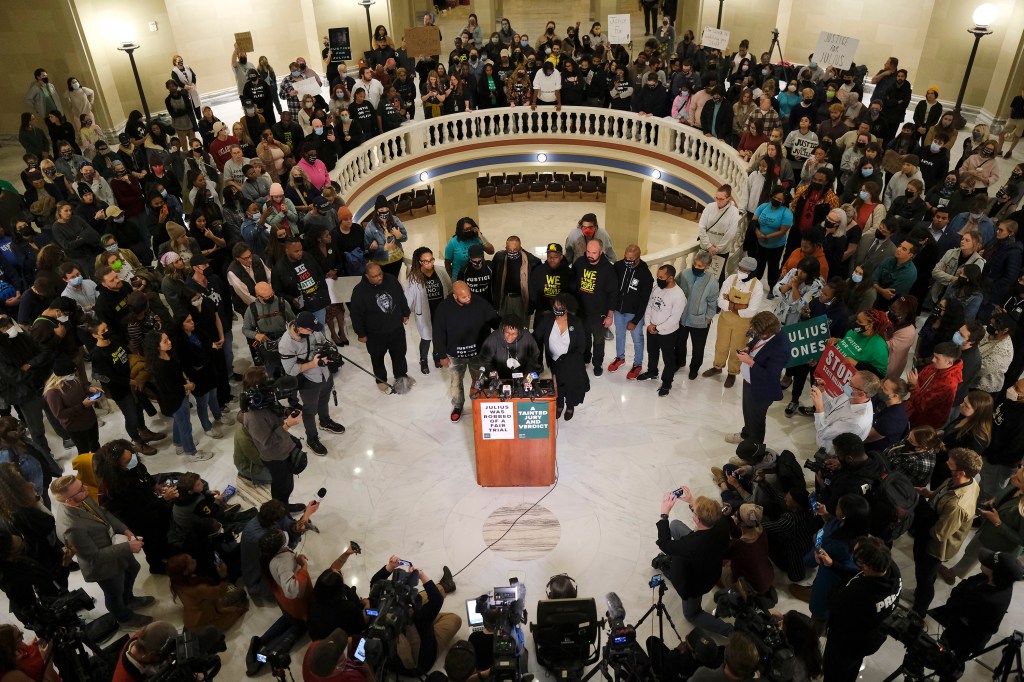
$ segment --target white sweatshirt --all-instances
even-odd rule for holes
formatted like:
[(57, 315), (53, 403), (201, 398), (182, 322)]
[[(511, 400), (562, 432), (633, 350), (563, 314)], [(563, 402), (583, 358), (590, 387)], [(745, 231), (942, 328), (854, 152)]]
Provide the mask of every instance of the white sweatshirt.
[(677, 284), (670, 288), (661, 289), (656, 285), (650, 296), (644, 317), (644, 324), (649, 325), (654, 324), (659, 335), (671, 334), (679, 328), (680, 320), (686, 304), (686, 297), (680, 286)]

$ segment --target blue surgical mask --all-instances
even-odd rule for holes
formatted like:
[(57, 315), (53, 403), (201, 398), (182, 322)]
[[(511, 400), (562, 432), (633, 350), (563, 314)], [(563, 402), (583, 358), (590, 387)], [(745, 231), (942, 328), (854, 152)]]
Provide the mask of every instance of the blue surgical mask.
[(855, 272), (851, 274), (851, 280), (855, 283), (859, 283), (863, 280), (863, 275)]
[(162, 189), (160, 192), (161, 197), (165, 199), (167, 198), (168, 193), (166, 189)]
[(109, 252), (114, 253), (118, 252), (118, 245), (119, 244), (115, 243), (106, 247), (106, 251)]
[(952, 338), (952, 342), (958, 346), (962, 346), (966, 341), (959, 330), (954, 332)]
[(870, 197), (869, 193), (867, 191), (861, 190), (858, 195), (861, 200), (867, 202)]
[(853, 393), (853, 388), (849, 383), (843, 386), (843, 392), (847, 397), (851, 397)]
[(324, 134), (324, 128), (320, 127), (322, 128), (315, 128), (314, 131), (316, 135), (320, 136)]
[(862, 168), (861, 171), (861, 175), (864, 177), (869, 177), (873, 174), (873, 169), (871, 168)]
[(932, 142), (930, 145), (931, 152), (933, 153), (937, 153), (942, 149), (942, 145), (936, 142)]
[(303, 74), (299, 71), (292, 71), (291, 74), (294, 77), (299, 77)]
[(83, 282), (83, 278), (81, 275), (74, 277), (70, 280), (70, 284), (73, 286), (81, 286)]
[(138, 466), (139, 462), (137, 453), (133, 452), (132, 453), (130, 460), (125, 467), (129, 470), (133, 470)]
[(527, 40), (522, 40), (521, 42), (521, 46), (525, 47), (529, 44)]

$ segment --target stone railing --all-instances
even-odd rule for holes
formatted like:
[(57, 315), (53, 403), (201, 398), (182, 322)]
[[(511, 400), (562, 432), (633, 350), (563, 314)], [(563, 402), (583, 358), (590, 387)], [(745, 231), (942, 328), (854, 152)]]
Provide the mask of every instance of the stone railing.
[(428, 154), (435, 159), (438, 153), (447, 149), (455, 152), (465, 145), (486, 142), (499, 143), (526, 138), (553, 145), (572, 139), (592, 143), (591, 152), (599, 151), (602, 144), (616, 144), (617, 156), (635, 151), (637, 164), (649, 163), (649, 152), (670, 158), (678, 156), (681, 163), (706, 172), (720, 182), (732, 184), (737, 203), (743, 207), (746, 190), (746, 164), (731, 147), (719, 140), (704, 136), (698, 129), (680, 124), (673, 119), (641, 116), (630, 112), (583, 107), (565, 107), (559, 112), (552, 107), (540, 107), (536, 112), (524, 107), (506, 108), (473, 111), (407, 123), (398, 129), (376, 137), (346, 154), (338, 163), (332, 175), (340, 185), (342, 196), (347, 198), (400, 163), (406, 164)]

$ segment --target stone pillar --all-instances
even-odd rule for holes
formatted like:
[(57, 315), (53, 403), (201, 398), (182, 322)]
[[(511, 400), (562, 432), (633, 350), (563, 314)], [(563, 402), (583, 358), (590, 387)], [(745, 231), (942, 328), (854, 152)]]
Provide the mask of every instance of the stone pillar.
[(652, 183), (650, 179), (612, 172), (604, 172), (607, 184), (605, 218), (602, 228), (610, 234), (617, 256), (621, 258), (627, 245), (636, 242), (646, 253), (650, 220), (650, 200)]
[[(427, 245), (435, 249), (435, 256), (439, 261), (443, 259), (444, 246), (455, 231), (456, 222), (463, 217), (470, 217), (480, 224), (477, 194), (476, 173), (466, 173), (459, 175), (442, 178), (433, 182), (436, 201), (436, 230), (432, 239), (425, 240)], [(494, 230), (487, 230), (488, 226), (481, 224), (481, 231), (493, 244), (496, 238)]]
[[(482, 39), (485, 45), (489, 39), (491, 33), (497, 30), (496, 23), (497, 14), (493, 3), (489, 1), (483, 2), (474, 2), (471, 8), (473, 13), (477, 15), (478, 24), (481, 29)], [(482, 50), (483, 45), (479, 46)]]

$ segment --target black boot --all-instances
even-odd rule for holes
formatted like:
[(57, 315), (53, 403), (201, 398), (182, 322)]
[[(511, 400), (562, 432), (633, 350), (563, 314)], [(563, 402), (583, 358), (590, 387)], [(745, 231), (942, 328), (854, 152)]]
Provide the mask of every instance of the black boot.
[(450, 594), (456, 592), (456, 586), (454, 582), (453, 575), (448, 566), (444, 566), (443, 569), (442, 578), (437, 583), (439, 587), (443, 588), (446, 594)]

